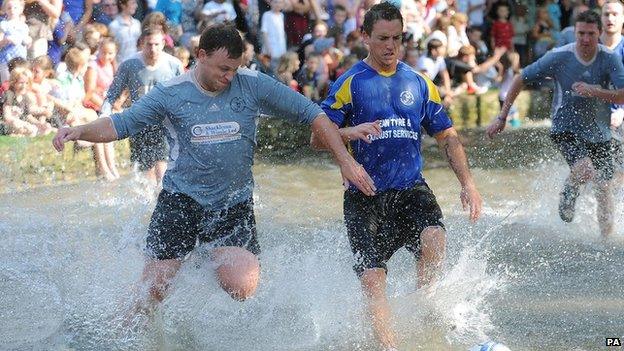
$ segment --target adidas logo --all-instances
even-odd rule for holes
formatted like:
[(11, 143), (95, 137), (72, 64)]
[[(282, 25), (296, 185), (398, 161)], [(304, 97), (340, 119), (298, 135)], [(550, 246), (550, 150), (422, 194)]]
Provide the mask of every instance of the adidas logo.
[(214, 103), (209, 107), (208, 111), (211, 112), (219, 111), (221, 110), (219, 106), (215, 103)]

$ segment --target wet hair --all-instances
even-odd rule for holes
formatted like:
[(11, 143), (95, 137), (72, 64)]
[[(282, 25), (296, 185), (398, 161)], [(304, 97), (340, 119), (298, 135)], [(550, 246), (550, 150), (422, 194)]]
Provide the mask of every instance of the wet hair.
[(148, 26), (150, 27), (143, 28), (143, 29), (140, 36), (138, 40), (138, 43), (142, 43), (144, 39), (150, 36), (155, 35), (161, 34), (164, 38), (165, 33), (162, 29), (155, 26)]
[(600, 16), (595, 12), (590, 10), (580, 13), (576, 18), (576, 22), (574, 23), (578, 23), (580, 22), (590, 24), (596, 24), (600, 32), (602, 29), (602, 25)]
[(372, 6), (366, 13), (364, 17), (363, 26), (363, 31), (371, 36), (374, 24), (380, 20), (384, 20), (388, 21), (399, 20), (401, 23), (401, 29), (403, 26), (403, 19), (400, 11), (397, 7), (393, 5), (388, 2), (382, 2), (382, 3)]
[(216, 24), (207, 27), (202, 34), (199, 41), (198, 49), (202, 49), (209, 55), (222, 48), (227, 50), (229, 58), (236, 59), (241, 57), (244, 50), (243, 40), (240, 34), (232, 24)]

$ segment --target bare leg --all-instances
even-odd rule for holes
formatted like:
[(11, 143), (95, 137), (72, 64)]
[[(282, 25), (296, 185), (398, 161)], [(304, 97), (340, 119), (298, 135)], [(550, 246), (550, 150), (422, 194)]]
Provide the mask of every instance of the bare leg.
[(104, 144), (100, 143), (97, 143), (92, 146), (94, 162), (95, 162), (96, 175), (103, 178), (108, 181), (111, 181), (115, 179), (111, 172), (109, 170), (106, 160), (104, 148)]
[(580, 186), (594, 178), (595, 171), (589, 158), (584, 158), (574, 163), (570, 168), (570, 173), (565, 182), (560, 196), (559, 209), (559, 214), (562, 220), (566, 222), (571, 222), (574, 217), (576, 200), (579, 194)]
[(155, 176), (158, 184), (160, 185), (161, 183), (167, 168), (167, 162), (165, 161), (157, 161), (154, 167), (155, 171)]
[(181, 265), (182, 261), (177, 259), (155, 260), (150, 260), (146, 261), (141, 280), (141, 286), (148, 288), (147, 294), (140, 293), (134, 307), (133, 313), (143, 313), (149, 316), (153, 311), (165, 298), (169, 288), (171, 280), (175, 277)]
[(365, 295), (367, 299), (368, 308), (372, 323), (375, 336), (381, 345), (386, 349), (397, 348), (397, 343), (396, 336), (391, 326), (392, 316), (391, 309), (386, 294), (386, 273), (384, 269), (378, 268), (373, 269), (366, 269), (361, 276), (361, 284)]
[(418, 288), (421, 288), (429, 286), (438, 278), (445, 256), (446, 244), (446, 238), (445, 231), (442, 227), (436, 226), (434, 227), (426, 227), (421, 234), (421, 256), (417, 264), (418, 278)]
[(106, 161), (106, 163), (110, 172), (113, 176), (116, 179), (120, 177), (117, 167), (115, 157), (115, 152), (114, 145), (111, 141), (111, 143), (107, 143), (103, 144), (104, 146), (104, 153)]
[(597, 214), (597, 218), (601, 234), (603, 238), (607, 238), (613, 233), (614, 213), (614, 203), (612, 187), (612, 181), (597, 181), (596, 186)]
[(230, 246), (226, 247), (220, 247), (213, 250), (213, 258), (217, 266), (216, 272), (218, 280), (222, 288), (235, 300), (243, 301), (251, 297), (255, 292), (258, 285), (260, 273), (260, 266), (257, 257), (252, 253), (243, 248), (237, 247)]

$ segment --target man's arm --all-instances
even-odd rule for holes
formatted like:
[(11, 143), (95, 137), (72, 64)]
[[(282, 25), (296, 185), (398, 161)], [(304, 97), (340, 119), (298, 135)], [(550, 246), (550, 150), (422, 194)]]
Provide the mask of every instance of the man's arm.
[(62, 151), (64, 148), (64, 142), (81, 140), (98, 143), (109, 142), (117, 140), (118, 136), (112, 121), (108, 116), (103, 118), (99, 118), (94, 121), (87, 124), (74, 127), (64, 128), (60, 128), (53, 140), (53, 145), (57, 151)]
[(489, 138), (493, 138), (497, 134), (504, 130), (506, 124), (506, 120), (509, 112), (515, 100), (524, 87), (524, 81), (521, 75), (517, 74), (514, 78), (507, 94), (504, 102), (500, 112), (496, 119), (487, 127), (486, 132)]
[[(378, 120), (373, 122), (363, 123), (353, 127), (344, 127), (337, 130), (342, 140), (345, 144), (351, 141), (356, 140), (362, 140), (367, 143), (371, 143), (370, 135), (377, 136), (381, 133), (381, 127)], [(313, 130), (311, 137), (311, 147), (316, 150), (327, 150), (327, 148), (320, 139), (320, 138), (316, 136)]]
[(445, 154), (451, 168), (454, 172), (461, 185), (462, 189), (460, 195), (461, 202), (464, 210), (470, 207), (470, 220), (474, 222), (480, 217), (482, 205), (482, 199), (476, 187), (468, 166), (467, 159), (462, 145), (454, 128), (450, 127), (434, 135), (435, 138), (440, 148)]
[(611, 103), (618, 104), (624, 104), (624, 88), (615, 90), (608, 89), (604, 89), (599, 86), (592, 85), (582, 82), (577, 82), (572, 85), (573, 90), (580, 95), (585, 97), (594, 98), (600, 99)]
[(319, 145), (324, 145), (332, 154), (337, 163), (340, 167), (345, 187), (348, 187), (351, 182), (354, 185), (365, 194), (369, 196), (374, 195), (376, 189), (372, 180), (368, 174), (360, 164), (359, 165), (348, 152), (339, 133), (336, 125), (323, 113), (317, 116), (313, 121), (311, 125), (313, 135), (317, 137)]

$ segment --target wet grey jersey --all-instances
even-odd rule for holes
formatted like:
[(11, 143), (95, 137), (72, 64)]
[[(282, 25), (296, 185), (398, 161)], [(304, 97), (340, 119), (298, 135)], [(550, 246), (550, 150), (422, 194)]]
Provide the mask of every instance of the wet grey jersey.
[(541, 80), (548, 78), (553, 78), (555, 82), (555, 88), (552, 105), (552, 133), (572, 132), (589, 142), (595, 143), (608, 141), (613, 137), (610, 128), (610, 103), (599, 99), (582, 97), (572, 90), (573, 83), (582, 82), (608, 89), (611, 85), (618, 89), (624, 88), (624, 67), (621, 58), (603, 45), (599, 45), (597, 54), (591, 62), (584, 62), (577, 54), (575, 48), (575, 42), (552, 50), (522, 71), (522, 77), (525, 82)]
[(119, 139), (127, 137), (150, 125), (160, 124), (164, 125), (170, 148), (168, 167), (163, 180), (163, 189), (172, 192), (183, 193), (191, 197), (210, 210), (227, 208), (249, 199), (252, 195), (253, 184), (252, 169), (258, 117), (261, 113), (309, 124), (322, 112), (320, 107), (283, 84), (264, 74), (244, 68), (239, 68), (228, 88), (217, 95), (203, 89), (198, 83), (193, 70), (156, 86), (128, 109), (111, 117)]
[(105, 104), (102, 108), (102, 115), (110, 115), (110, 107), (121, 95), (124, 89), (129, 89), (131, 101), (134, 102), (153, 88), (157, 83), (166, 81), (178, 75), (182, 74), (182, 64), (178, 59), (171, 55), (164, 53), (158, 64), (150, 68), (146, 67), (140, 52), (121, 63), (107, 92)]

